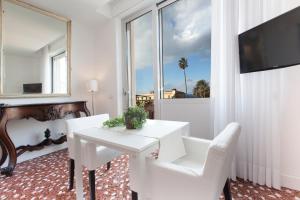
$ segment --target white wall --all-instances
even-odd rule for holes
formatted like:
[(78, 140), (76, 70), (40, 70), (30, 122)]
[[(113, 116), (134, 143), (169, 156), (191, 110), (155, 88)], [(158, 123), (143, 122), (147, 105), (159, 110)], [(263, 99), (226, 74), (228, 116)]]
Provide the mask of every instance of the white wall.
[(97, 46), (96, 55), (96, 61), (97, 65), (96, 70), (96, 77), (99, 82), (99, 91), (97, 94), (96, 99), (97, 109), (96, 113), (109, 113), (111, 117), (117, 116), (118, 112), (118, 101), (120, 97), (118, 95), (118, 81), (117, 71), (116, 48), (116, 33), (115, 20), (111, 19), (104, 24), (100, 27), (102, 28), (97, 31), (97, 37), (96, 42)]
[(40, 71), (41, 71), (39, 67), (39, 56), (34, 54), (28, 55), (19, 55), (8, 52), (7, 51), (4, 55), (4, 65), (2, 66), (6, 66), (4, 69), (4, 93), (12, 94), (12, 93), (16, 94), (24, 92), (23, 91), (23, 84), (26, 83), (40, 83)]
[(165, 120), (184, 121), (190, 122), (191, 130), (191, 136), (196, 137), (207, 139), (212, 139), (213, 137), (212, 125), (211, 121), (212, 117), (211, 106), (211, 99), (165, 99), (161, 101), (161, 119)]
[(300, 94), (299, 90), (300, 80), (300, 65), (284, 69), (284, 84), (283, 88), (285, 88), (283, 96), (284, 108), (282, 112), (282, 118), (283, 120), (281, 125), (283, 131), (281, 137), (281, 166), (282, 184), (287, 187), (296, 189), (300, 191), (300, 155), (299, 157), (300, 149), (300, 144), (299, 146), (300, 138)]
[[(90, 95), (87, 91), (86, 86), (86, 82), (90, 79), (95, 78), (96, 60), (96, 37), (94, 29), (79, 23), (80, 22), (72, 21), (72, 34), (71, 63), (72, 69), (71, 82), (72, 96), (67, 98), (47, 98), (25, 99), (1, 99), (0, 103), (24, 103), (53, 102), (71, 100), (90, 100)], [(64, 125), (63, 120), (59, 120), (52, 122), (38, 122), (31, 119), (29, 120), (13, 121), (9, 122), (8, 127), (9, 134), (16, 145), (17, 146), (21, 145), (34, 144), (40, 142), (43, 138), (45, 128), (48, 128), (53, 131), (54, 137), (59, 137), (59, 133), (64, 132)], [(19, 162), (27, 159), (45, 154), (65, 147), (65, 143), (64, 145), (48, 147), (43, 150), (30, 153), (26, 153), (19, 157)]]
[[(284, 131), (281, 136), (281, 166), (282, 182), (284, 186), (300, 190), (300, 155), (299, 157), (300, 149), (300, 144), (299, 146), (300, 138), (300, 92), (299, 88), (300, 84), (300, 65), (283, 69), (284, 73), (283, 77), (284, 83), (283, 89), (285, 88), (283, 97), (284, 107), (282, 114), (283, 121), (281, 125)], [(299, 0), (286, 0), (282, 2), (283, 4), (284, 12), (297, 7), (300, 6)]]

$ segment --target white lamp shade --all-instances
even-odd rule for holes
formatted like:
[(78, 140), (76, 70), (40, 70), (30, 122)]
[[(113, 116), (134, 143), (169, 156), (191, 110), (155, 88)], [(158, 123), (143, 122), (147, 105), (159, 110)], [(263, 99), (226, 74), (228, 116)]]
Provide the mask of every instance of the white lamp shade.
[(90, 92), (97, 92), (98, 90), (98, 81), (96, 80), (89, 80), (88, 84), (87, 85), (89, 93)]

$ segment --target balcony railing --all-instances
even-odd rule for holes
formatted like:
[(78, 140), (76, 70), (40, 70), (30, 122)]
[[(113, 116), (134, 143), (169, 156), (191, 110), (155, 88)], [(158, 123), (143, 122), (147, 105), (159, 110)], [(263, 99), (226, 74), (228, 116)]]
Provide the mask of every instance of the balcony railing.
[(154, 119), (154, 101), (151, 97), (142, 95), (136, 95), (136, 104), (139, 105), (144, 105), (144, 108), (145, 110), (148, 114), (148, 118), (150, 119)]

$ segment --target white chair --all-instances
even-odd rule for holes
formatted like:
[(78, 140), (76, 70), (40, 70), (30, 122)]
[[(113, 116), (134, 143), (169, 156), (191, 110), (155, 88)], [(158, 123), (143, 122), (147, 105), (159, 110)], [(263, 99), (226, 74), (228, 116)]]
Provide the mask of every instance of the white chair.
[[(95, 147), (94, 145), (90, 145), (85, 141), (81, 139), (81, 145), (82, 153), (81, 151), (82, 164), (88, 169), (89, 173), (89, 179), (90, 193), (91, 199), (95, 199), (95, 169), (102, 165), (107, 164), (107, 171), (110, 167), (110, 161), (120, 155), (120, 152), (107, 148), (103, 146), (99, 146)], [(102, 114), (100, 115), (92, 116), (73, 119), (66, 120), (67, 132), (67, 142), (69, 154), (69, 190), (73, 190), (74, 180), (74, 173), (75, 163), (74, 158), (75, 158), (74, 154), (75, 150), (74, 148), (75, 144), (73, 137), (73, 132), (81, 130), (96, 127), (102, 127), (104, 121), (109, 119), (109, 114)]]
[(231, 123), (216, 137), (212, 141), (188, 137), (183, 137), (184, 144), (186, 149), (186, 156), (172, 162), (164, 162), (156, 160), (149, 162), (150, 174), (150, 185), (149, 189), (152, 200), (215, 200), (219, 199), (223, 188), (225, 199), (231, 199), (230, 184), (229, 179), (231, 168), (237, 145), (240, 132), (240, 126), (236, 123)]

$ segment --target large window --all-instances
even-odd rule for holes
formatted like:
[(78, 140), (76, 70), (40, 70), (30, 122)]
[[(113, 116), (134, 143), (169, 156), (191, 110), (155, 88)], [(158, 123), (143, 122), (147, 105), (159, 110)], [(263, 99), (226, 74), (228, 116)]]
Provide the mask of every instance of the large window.
[[(206, 98), (210, 97), (211, 50), (211, 0), (167, 0), (157, 4), (133, 15), (125, 19), (127, 44), (126, 49), (127, 55), (128, 73), (124, 79), (128, 83), (124, 88), (124, 104), (127, 105), (143, 104), (148, 112), (150, 117), (159, 116), (163, 107), (161, 99), (190, 98)], [(175, 101), (163, 101), (166, 102), (177, 102)]]
[(162, 78), (163, 90), (161, 94), (161, 98), (206, 98), (210, 96), (211, 46), (211, 0), (179, 0), (160, 9), (161, 39), (160, 38), (161, 44)]
[(129, 66), (131, 99), (131, 103), (139, 105), (143, 104), (145, 108), (148, 111), (150, 119), (154, 117), (154, 88), (153, 69), (152, 58), (153, 60), (152, 47), (152, 14), (153, 13), (149, 12), (132, 20), (126, 24), (128, 43)]
[(52, 61), (52, 93), (58, 94), (62, 94), (67, 93), (68, 80), (67, 67), (66, 53), (64, 52), (62, 53), (52, 57), (51, 59)]

